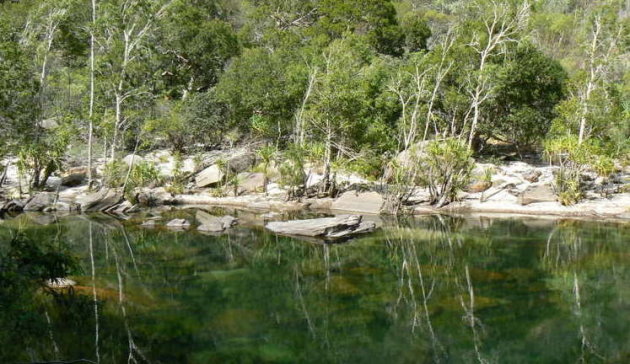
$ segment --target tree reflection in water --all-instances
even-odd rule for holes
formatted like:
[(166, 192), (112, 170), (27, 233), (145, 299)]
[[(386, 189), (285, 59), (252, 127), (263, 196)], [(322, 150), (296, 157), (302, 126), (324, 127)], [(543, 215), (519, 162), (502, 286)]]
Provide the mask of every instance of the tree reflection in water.
[[(0, 224), (0, 362), (28, 362), (83, 359), (95, 362), (231, 362), (490, 362), (509, 361), (568, 362), (624, 361), (630, 353), (629, 286), (630, 232), (627, 224), (525, 219), (500, 219), (444, 216), (384, 220), (381, 231), (343, 244), (321, 244), (276, 236), (246, 222), (255, 218), (239, 211), (243, 225), (222, 236), (207, 236), (192, 232), (140, 229), (136, 221), (122, 222), (102, 215), (62, 218), (47, 225), (38, 225), (34, 216), (22, 216)], [(68, 276), (78, 282), (73, 289), (53, 290), (44, 287), (45, 280)], [(182, 210), (164, 216), (194, 219), (194, 211)]]

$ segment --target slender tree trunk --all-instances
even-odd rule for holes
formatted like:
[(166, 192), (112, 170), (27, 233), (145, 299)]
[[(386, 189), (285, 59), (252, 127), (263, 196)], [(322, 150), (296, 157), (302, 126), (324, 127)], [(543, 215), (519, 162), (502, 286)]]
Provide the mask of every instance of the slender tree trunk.
[[(93, 152), (93, 115), (94, 111), (95, 83), (95, 42), (94, 29), (92, 29), (90, 37), (90, 90), (89, 111), (88, 115), (89, 119), (88, 136), (88, 170), (87, 174), (88, 180), (88, 189), (91, 189), (93, 184), (92, 162)], [(95, 26), (96, 20), (96, 0), (91, 0), (92, 12), (92, 25)]]
[(305, 137), (305, 132), (303, 116), (308, 100), (312, 92), (316, 79), (317, 69), (313, 69), (309, 76), (308, 86), (299, 111), (296, 116), (296, 124), (295, 129), (294, 140), (298, 145), (303, 146)]
[(582, 144), (586, 137), (586, 130), (587, 118), (589, 110), (589, 103), (591, 94), (595, 87), (596, 71), (595, 61), (601, 27), (600, 19), (596, 17), (593, 33), (593, 38), (591, 44), (589, 55), (589, 76), (584, 94), (582, 98), (582, 108), (580, 118), (578, 144)]
[(122, 99), (121, 95), (117, 93), (115, 99), (115, 112), (116, 118), (113, 132), (111, 145), (110, 160), (114, 162), (117, 142), (120, 125), (122, 124)]

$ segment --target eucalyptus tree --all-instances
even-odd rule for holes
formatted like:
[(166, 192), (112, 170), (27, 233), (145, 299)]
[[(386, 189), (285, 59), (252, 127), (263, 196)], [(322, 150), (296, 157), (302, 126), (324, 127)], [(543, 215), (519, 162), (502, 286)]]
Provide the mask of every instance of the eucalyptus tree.
[(311, 136), (317, 141), (322, 141), (324, 145), (324, 179), (327, 184), (331, 171), (331, 164), (334, 158), (334, 151), (341, 155), (348, 154), (352, 146), (349, 142), (356, 135), (361, 132), (362, 119), (360, 121), (361, 110), (365, 108), (366, 98), (361, 86), (362, 80), (373, 56), (372, 52), (367, 45), (361, 38), (354, 36), (349, 36), (344, 39), (332, 42), (329, 47), (324, 50), (322, 70), (316, 78), (311, 99), (307, 106), (306, 117), (312, 129)]
[[(493, 1), (489, 2), (484, 0), (476, 3), (481, 16), (481, 27), (479, 31), (473, 31), (472, 38), (469, 46), (478, 54), (478, 60), (474, 71), (469, 79), (470, 109), (472, 115), (468, 144), (470, 148), (477, 133), (478, 123), (482, 117), (481, 113), (482, 107), (493, 95), (493, 86), (490, 81), (489, 63), (494, 55), (501, 53), (506, 45), (515, 41), (518, 32), (525, 28), (530, 9), (529, 4), (526, 0), (514, 10), (510, 5)], [(475, 11), (473, 14), (480, 14)]]
[(146, 92), (146, 69), (143, 69), (151, 52), (151, 41), (161, 18), (165, 16), (173, 0), (150, 1), (146, 0), (111, 0), (101, 4), (99, 18), (97, 22), (98, 36), (96, 40), (99, 46), (100, 70), (106, 88), (113, 98), (114, 110), (114, 120), (112, 128), (110, 159), (114, 159), (119, 140), (119, 133), (129, 127), (130, 119), (126, 113), (126, 106), (132, 99), (137, 98)]
[(37, 69), (38, 93), (38, 114), (29, 133), (29, 137), (20, 149), (20, 170), (32, 169), (31, 185), (37, 188), (45, 184), (48, 178), (60, 165), (66, 145), (67, 139), (61, 135), (47, 135), (58, 131), (58, 123), (55, 119), (49, 123), (45, 123), (45, 118), (58, 116), (48, 105), (47, 85), (48, 77), (51, 72), (50, 67), (51, 59), (54, 55), (54, 44), (59, 33), (60, 25), (67, 17), (69, 9), (73, 4), (72, 0), (62, 1), (43, 1), (33, 8), (25, 22), (20, 39), (20, 44), (34, 55), (33, 67)]

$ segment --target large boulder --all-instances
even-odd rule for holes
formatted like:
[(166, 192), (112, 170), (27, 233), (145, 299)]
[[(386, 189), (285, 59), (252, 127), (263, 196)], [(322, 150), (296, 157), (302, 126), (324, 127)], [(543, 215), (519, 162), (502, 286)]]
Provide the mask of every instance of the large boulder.
[(255, 165), (256, 161), (256, 157), (254, 153), (248, 152), (236, 155), (230, 158), (227, 163), (227, 166), (232, 173), (239, 173), (247, 171), (251, 169)]
[(222, 181), (225, 175), (221, 170), (218, 165), (215, 164), (201, 171), (195, 178), (195, 183), (198, 188), (210, 187), (219, 183)]
[(271, 222), (266, 225), (266, 228), (278, 234), (303, 236), (330, 239), (335, 239), (347, 237), (353, 235), (373, 231), (376, 227), (376, 223), (369, 221), (362, 221), (362, 217), (358, 215), (345, 215), (335, 217), (301, 220)]
[(250, 193), (263, 192), (265, 185), (265, 177), (263, 173), (253, 173), (243, 172), (238, 174), (237, 178), (238, 180), (238, 187), (240, 193)]
[(81, 206), (81, 210), (84, 212), (100, 212), (105, 211), (120, 203), (122, 201), (123, 197), (122, 191), (111, 189), (104, 188), (97, 192), (86, 195), (81, 197), (77, 199), (77, 203)]
[(23, 209), (25, 211), (42, 211), (51, 206), (55, 201), (55, 193), (49, 192), (42, 192), (32, 197), (26, 204)]
[(128, 155), (123, 158), (123, 162), (127, 164), (128, 166), (132, 164), (132, 161), (134, 165), (135, 165), (139, 163), (144, 162), (144, 158), (140, 156), (132, 154)]
[(146, 207), (151, 207), (160, 206), (165, 204), (169, 204), (173, 199), (172, 194), (167, 191), (164, 187), (160, 187), (153, 189), (143, 189), (137, 192), (136, 196), (139, 206)]
[[(84, 166), (79, 167), (75, 167), (68, 169), (61, 179), (61, 185), (67, 187), (74, 187), (83, 184), (87, 177), (88, 173), (88, 167)], [(93, 168), (93, 175), (97, 174)]]
[(383, 196), (376, 192), (362, 192), (348, 191), (343, 194), (332, 203), (331, 208), (335, 210), (375, 214), (379, 214), (383, 206), (384, 202)]
[(78, 186), (82, 184), (86, 178), (86, 174), (80, 173), (71, 173), (73, 174), (68, 174), (61, 179), (61, 185), (65, 187), (74, 187)]
[(558, 200), (551, 186), (546, 184), (542, 185), (530, 186), (523, 191), (519, 197), (519, 201), (521, 205), (528, 205), (533, 203), (550, 202), (554, 202)]

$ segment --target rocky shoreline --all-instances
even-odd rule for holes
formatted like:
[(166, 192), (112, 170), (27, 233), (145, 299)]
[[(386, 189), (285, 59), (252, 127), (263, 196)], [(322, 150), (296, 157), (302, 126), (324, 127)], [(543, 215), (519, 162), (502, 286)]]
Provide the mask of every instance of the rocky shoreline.
[[(288, 199), (288, 191), (273, 178), (267, 180), (262, 173), (251, 171), (256, 158), (249, 153), (240, 151), (231, 157), (230, 167), (240, 180), (238, 187), (225, 186), (220, 189), (215, 186), (225, 177), (215, 162), (219, 156), (196, 168), (191, 158), (186, 158), (182, 163), (190, 181), (185, 193), (173, 193), (164, 187), (148, 187), (135, 189), (135, 203), (125, 200), (121, 188), (103, 188), (91, 192), (85, 184), (85, 168), (71, 168), (63, 175), (50, 179), (48, 191), (35, 192), (30, 196), (16, 193), (19, 180), (14, 170), (8, 171), (5, 185), (0, 188), (0, 212), (36, 211), (41, 212), (103, 212), (119, 216), (140, 211), (144, 208), (160, 206), (212, 206), (251, 210), (284, 212), (311, 211), (333, 214), (345, 213), (375, 215), (386, 213), (387, 186), (377, 182), (370, 182), (356, 175), (336, 174), (337, 183), (346, 187), (337, 197)], [(563, 206), (558, 202), (553, 190), (554, 166), (537, 166), (521, 162), (507, 162), (501, 164), (477, 163), (473, 174), (474, 178), (467, 190), (459, 193), (457, 201), (440, 208), (429, 205), (429, 195), (427, 189), (415, 187), (405, 208), (407, 213), (415, 215), (432, 214), (464, 214), (468, 213), (528, 215), (630, 220), (630, 171), (624, 170), (607, 179), (602, 178), (593, 173), (585, 173), (583, 179), (587, 187), (584, 200), (572, 206)], [(143, 158), (128, 156), (122, 160), (127, 163), (136, 162), (141, 158), (155, 164), (161, 175), (168, 176), (173, 174), (173, 157), (164, 152), (157, 152)], [(323, 178), (314, 167), (304, 171), (308, 176), (305, 189), (314, 188)], [(97, 168), (97, 173), (102, 173), (102, 165)]]

